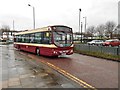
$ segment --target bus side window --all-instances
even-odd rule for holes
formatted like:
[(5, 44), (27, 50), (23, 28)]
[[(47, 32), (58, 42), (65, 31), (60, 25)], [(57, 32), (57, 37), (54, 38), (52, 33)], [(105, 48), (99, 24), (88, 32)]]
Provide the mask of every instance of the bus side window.
[(16, 42), (18, 42), (18, 35), (14, 37), (16, 37)]
[(36, 34), (30, 34), (30, 43), (34, 43), (35, 35)]
[(24, 43), (25, 41), (25, 35), (21, 35), (21, 42)]
[(25, 37), (25, 42), (28, 43), (29, 43), (30, 40), (28, 39), (30, 39), (29, 34), (26, 34)]
[(40, 44), (41, 42), (41, 33), (39, 32), (37, 33), (35, 33), (35, 41), (34, 39), (35, 43), (36, 43)]
[(22, 42), (22, 35), (19, 35), (19, 42)]
[(21, 42), (21, 35), (18, 35), (17, 39), (18, 37), (18, 42)]
[(19, 42), (19, 36), (17, 34), (16, 38), (16, 42)]
[(51, 37), (50, 32), (43, 32), (43, 38), (42, 43), (45, 44), (50, 44), (50, 39), (51, 41), (50, 37), (50, 35)]

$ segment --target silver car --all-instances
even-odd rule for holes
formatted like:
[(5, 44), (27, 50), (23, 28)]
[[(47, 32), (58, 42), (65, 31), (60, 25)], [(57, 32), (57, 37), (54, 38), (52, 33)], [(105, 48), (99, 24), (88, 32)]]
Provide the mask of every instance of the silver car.
[(89, 45), (101, 45), (105, 42), (102, 40), (93, 40), (91, 41), (86, 43)]

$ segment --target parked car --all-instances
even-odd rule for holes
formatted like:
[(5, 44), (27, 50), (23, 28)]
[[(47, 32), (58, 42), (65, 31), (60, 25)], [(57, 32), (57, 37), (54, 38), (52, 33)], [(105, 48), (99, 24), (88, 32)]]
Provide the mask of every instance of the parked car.
[(102, 40), (93, 40), (91, 41), (86, 43), (89, 45), (102, 45), (104, 41)]
[(112, 39), (110, 40), (106, 40), (103, 44), (103, 46), (120, 46), (120, 40), (116, 39)]

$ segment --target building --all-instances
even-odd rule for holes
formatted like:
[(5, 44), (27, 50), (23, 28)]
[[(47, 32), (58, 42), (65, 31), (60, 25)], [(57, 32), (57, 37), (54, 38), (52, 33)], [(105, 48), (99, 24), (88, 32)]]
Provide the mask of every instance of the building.
[(0, 30), (0, 42), (2, 40), (6, 40), (4, 41), (9, 40), (13, 41), (13, 38), (15, 33), (16, 33), (21, 31), (11, 31), (13, 30), (9, 31), (4, 31)]

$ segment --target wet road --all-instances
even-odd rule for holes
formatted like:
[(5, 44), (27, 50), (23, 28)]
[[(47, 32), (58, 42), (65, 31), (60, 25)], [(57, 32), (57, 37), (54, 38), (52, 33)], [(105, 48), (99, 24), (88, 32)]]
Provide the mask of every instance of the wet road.
[(43, 62), (48, 62), (56, 66), (65, 71), (89, 84), (97, 88), (118, 88), (118, 62), (111, 61), (103, 59), (101, 59), (93, 57), (82, 55), (74, 53), (74, 54), (69, 56), (56, 58), (53, 58), (41, 56), (36, 56), (36, 55), (24, 52), (22, 52), (20, 53), (26, 55), (30, 57), (38, 62), (45, 61)]
[[(76, 77), (85, 82), (97, 88), (118, 88), (118, 62), (111, 61), (103, 59), (96, 58), (88, 56), (78, 54), (74, 53), (73, 55), (63, 57), (55, 58), (50, 57), (38, 56), (37, 55), (25, 52), (16, 50), (17, 49), (12, 49), (16, 57), (18, 58), (20, 54), (24, 56), (24, 59), (25, 57), (27, 61), (27, 57), (33, 58), (31, 59), (34, 60), (38, 63), (43, 61), (51, 64), (56, 66), (65, 71)], [(13, 61), (10, 62), (11, 64), (9, 64), (11, 68), (14, 64), (11, 63), (17, 62), (16, 61), (16, 59), (14, 62), (14, 59), (15, 59), (12, 54), (11, 52), (10, 54), (13, 59), (12, 59)], [(4, 58), (8, 58), (7, 56)], [(19, 73), (19, 70), (18, 71)]]

